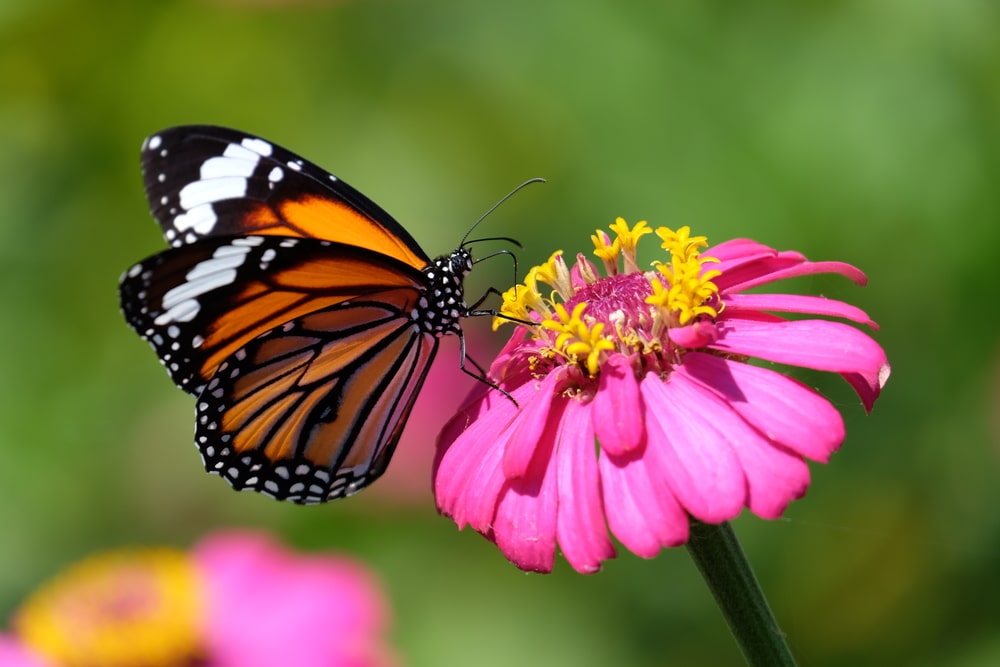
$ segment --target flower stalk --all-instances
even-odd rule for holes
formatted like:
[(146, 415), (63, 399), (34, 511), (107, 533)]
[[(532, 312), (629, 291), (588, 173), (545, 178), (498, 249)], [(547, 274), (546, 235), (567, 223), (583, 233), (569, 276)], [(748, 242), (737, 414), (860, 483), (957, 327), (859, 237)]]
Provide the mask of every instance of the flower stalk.
[(707, 524), (691, 518), (690, 538), (686, 545), (688, 551), (706, 582), (747, 662), (751, 667), (795, 667), (796, 663), (784, 635), (771, 611), (750, 565), (729, 522)]

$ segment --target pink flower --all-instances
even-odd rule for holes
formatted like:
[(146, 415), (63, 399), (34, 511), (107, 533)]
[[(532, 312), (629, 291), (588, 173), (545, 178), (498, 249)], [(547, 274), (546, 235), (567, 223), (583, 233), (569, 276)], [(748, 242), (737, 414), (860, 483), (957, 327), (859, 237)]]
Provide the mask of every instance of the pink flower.
[(123, 549), (95, 555), (74, 566), (37, 591), (17, 612), (14, 622), (16, 637), (0, 637), (0, 663), (20, 667), (110, 667), (142, 664), (150, 667), (195, 664), (211, 667), (262, 667), (283, 664), (322, 667), (366, 667), (392, 664), (391, 655), (381, 642), (388, 614), (373, 576), (355, 562), (328, 555), (303, 556), (289, 551), (261, 534), (222, 533), (205, 539), (189, 553), (167, 548)]
[(843, 302), (810, 296), (743, 293), (748, 289), (786, 278), (818, 273), (839, 273), (863, 285), (867, 279), (858, 269), (840, 262), (811, 262), (799, 253), (778, 251), (749, 240), (732, 240), (701, 252), (706, 238), (689, 236), (689, 228), (655, 230), (669, 256), (652, 271), (641, 272), (635, 256), (638, 239), (652, 231), (644, 221), (630, 229), (620, 217), (611, 227), (617, 238), (600, 231), (592, 237), (606, 276), (581, 254), (571, 269), (558, 252), (505, 294), (502, 317), (539, 323), (534, 327), (519, 326), (490, 369), (490, 377), (518, 403), (485, 386), (477, 387), (441, 434), (435, 466), (435, 494), (439, 510), (462, 527), (469, 525), (497, 544), (506, 557), (522, 569), (545, 572), (552, 569), (557, 544), (576, 571), (592, 573), (616, 553), (608, 529), (627, 549), (645, 558), (688, 541), (689, 516), (711, 524), (731, 520), (746, 507), (762, 518), (778, 518), (789, 502), (804, 495), (810, 480), (805, 458), (825, 463), (844, 439), (843, 420), (835, 408), (812, 389), (771, 369), (749, 364), (749, 358), (839, 373), (855, 390), (869, 411), (890, 373), (884, 352), (869, 336), (847, 324), (821, 319), (788, 320), (771, 313), (784, 312), (836, 317), (876, 327), (864, 312)]
[(205, 642), (216, 666), (267, 667), (284, 664), (302, 667), (361, 667), (393, 664), (390, 655), (381, 642), (387, 623), (387, 609), (373, 575), (357, 561), (329, 555), (302, 555), (289, 551), (262, 535), (231, 533), (207, 538), (195, 548), (192, 555), (204, 575), (205, 595)]

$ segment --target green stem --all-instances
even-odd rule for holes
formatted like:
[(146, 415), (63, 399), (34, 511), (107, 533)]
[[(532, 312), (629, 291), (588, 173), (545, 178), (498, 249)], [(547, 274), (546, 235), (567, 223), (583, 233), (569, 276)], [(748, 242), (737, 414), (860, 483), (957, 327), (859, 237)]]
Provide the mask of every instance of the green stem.
[(690, 538), (686, 546), (717, 602), (748, 664), (752, 667), (795, 667), (796, 663), (781, 631), (770, 609), (747, 559), (730, 525), (726, 523), (715, 525), (702, 523), (692, 518)]

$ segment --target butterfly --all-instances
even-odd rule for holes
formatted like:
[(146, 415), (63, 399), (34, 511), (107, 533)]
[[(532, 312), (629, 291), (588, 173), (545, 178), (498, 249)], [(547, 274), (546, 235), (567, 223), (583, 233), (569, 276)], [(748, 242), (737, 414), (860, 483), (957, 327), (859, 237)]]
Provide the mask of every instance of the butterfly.
[(120, 305), (127, 323), (150, 344), (174, 382), (197, 399), (195, 440), (207, 471), (223, 477), (234, 489), (259, 491), (280, 500), (310, 505), (354, 494), (384, 473), (443, 335), (458, 335), (464, 349), (460, 319), (489, 312), (465, 305), (462, 282), (474, 263), (465, 241), (451, 254), (431, 260), (406, 230), (379, 206), (337, 177), (276, 144), (236, 130), (210, 126), (180, 126), (148, 136), (141, 147), (144, 184), (152, 213), (171, 248), (135, 264), (120, 277)]

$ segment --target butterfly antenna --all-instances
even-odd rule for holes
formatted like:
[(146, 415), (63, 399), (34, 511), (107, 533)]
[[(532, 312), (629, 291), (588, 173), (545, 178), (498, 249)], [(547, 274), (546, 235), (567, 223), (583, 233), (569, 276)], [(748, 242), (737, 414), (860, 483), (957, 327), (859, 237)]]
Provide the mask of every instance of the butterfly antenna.
[(463, 238), (461, 243), (461, 247), (465, 247), (468, 237), (476, 227), (480, 224), (495, 210), (508, 199), (523, 188), (530, 184), (537, 183), (544, 183), (545, 179), (536, 177), (528, 180), (517, 186), (498, 201), (485, 212), (469, 229)]

